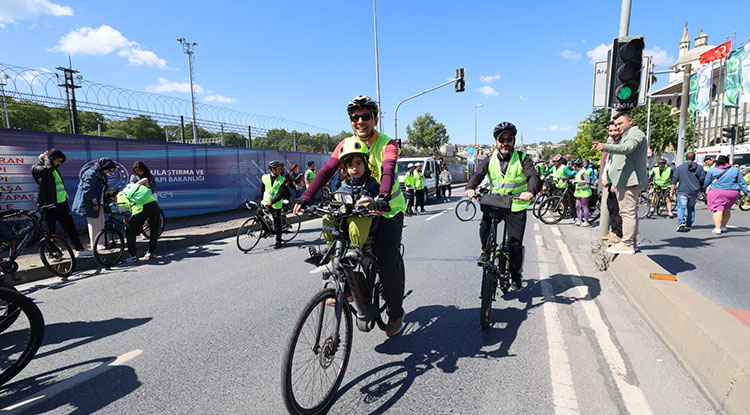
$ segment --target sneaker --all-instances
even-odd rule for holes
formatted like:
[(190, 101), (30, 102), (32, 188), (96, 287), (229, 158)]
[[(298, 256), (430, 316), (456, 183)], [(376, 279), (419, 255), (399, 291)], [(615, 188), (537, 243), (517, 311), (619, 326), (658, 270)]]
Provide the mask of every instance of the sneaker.
[(668, 215), (668, 218), (672, 219), (674, 218), (674, 214), (670, 212)]
[(400, 334), (403, 328), (403, 317), (393, 319), (391, 317), (386, 325), (386, 335), (390, 337), (396, 336)]
[(143, 255), (140, 259), (145, 260), (151, 260), (155, 258), (155, 255), (152, 253), (151, 252), (147, 252), (147, 253)]
[(91, 250), (87, 249), (82, 249), (84, 250), (76, 251), (75, 253), (75, 257), (77, 258), (93, 256), (93, 252)]
[(622, 243), (618, 243), (606, 249), (606, 252), (616, 254), (635, 254), (635, 249), (636, 248), (625, 245)]
[(721, 234), (722, 232), (723, 231), (719, 228), (714, 228), (712, 231), (713, 234)]
[(279, 249), (283, 247), (283, 244), (280, 242), (276, 242), (273, 247), (273, 249)]
[(692, 230), (692, 226), (690, 225), (686, 225), (688, 226), (685, 226), (684, 230), (685, 232), (690, 231)]
[(516, 291), (520, 291), (522, 288), (522, 281), (521, 279), (515, 280), (517, 279), (512, 279), (510, 286), (512, 290)]
[(721, 233), (726, 233), (728, 231), (727, 227), (722, 226), (721, 228), (720, 226)]
[(582, 223), (578, 220), (577, 219), (574, 223), (575, 226), (580, 226), (581, 224)]
[(477, 260), (477, 265), (482, 266), (487, 262), (489, 261), (489, 258), (490, 256), (488, 252), (482, 252), (480, 256)]
[(684, 223), (680, 223), (677, 228), (676, 231), (677, 232), (684, 232), (686, 229), (686, 225)]
[(123, 263), (133, 263), (138, 262), (138, 257), (136, 256), (128, 256), (127, 258), (123, 260)]
[(589, 222), (584, 221), (580, 226), (583, 227), (588, 227), (590, 226)]

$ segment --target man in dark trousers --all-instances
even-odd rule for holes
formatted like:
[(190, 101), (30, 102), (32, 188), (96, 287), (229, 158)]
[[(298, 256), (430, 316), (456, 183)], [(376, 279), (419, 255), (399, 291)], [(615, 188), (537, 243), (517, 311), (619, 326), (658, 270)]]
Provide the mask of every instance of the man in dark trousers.
[[(670, 193), (672, 198), (674, 198), (676, 189), (677, 200), (678, 204), (677, 211), (678, 223), (677, 232), (683, 232), (691, 230), (695, 215), (695, 206), (698, 195), (702, 188), (706, 173), (703, 168), (695, 162), (696, 154), (692, 151), (687, 153), (685, 157), (686, 162), (675, 169), (671, 180)], [(687, 209), (687, 215), (684, 213)]]
[(60, 150), (53, 148), (41, 154), (32, 169), (32, 176), (39, 186), (37, 198), (37, 206), (55, 205), (55, 209), (50, 209), (45, 212), (44, 216), (49, 232), (56, 233), (56, 220), (63, 228), (74, 247), (76, 257), (93, 255), (91, 251), (84, 249), (74, 224), (68, 201), (68, 196), (61, 176), (57, 170), (66, 160), (65, 154)]

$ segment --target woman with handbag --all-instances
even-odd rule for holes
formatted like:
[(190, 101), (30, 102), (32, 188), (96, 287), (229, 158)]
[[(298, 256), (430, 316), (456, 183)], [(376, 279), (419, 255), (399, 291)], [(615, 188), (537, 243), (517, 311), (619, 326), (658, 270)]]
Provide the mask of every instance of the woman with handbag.
[(729, 163), (729, 159), (726, 155), (722, 155), (717, 158), (716, 164), (707, 172), (704, 184), (704, 190), (707, 190), (707, 207), (709, 211), (713, 212), (712, 217), (715, 228), (711, 232), (715, 234), (719, 234), (727, 232), (727, 225), (731, 215), (731, 208), (738, 200), (740, 191), (746, 195), (750, 193), (740, 170)]

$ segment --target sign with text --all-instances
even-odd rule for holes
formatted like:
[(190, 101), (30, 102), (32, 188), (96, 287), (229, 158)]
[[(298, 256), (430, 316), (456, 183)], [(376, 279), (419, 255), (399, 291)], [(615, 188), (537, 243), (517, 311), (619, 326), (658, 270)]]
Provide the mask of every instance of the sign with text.
[(468, 146), (467, 149), (467, 165), (474, 165), (475, 159), (475, 147), (473, 146)]

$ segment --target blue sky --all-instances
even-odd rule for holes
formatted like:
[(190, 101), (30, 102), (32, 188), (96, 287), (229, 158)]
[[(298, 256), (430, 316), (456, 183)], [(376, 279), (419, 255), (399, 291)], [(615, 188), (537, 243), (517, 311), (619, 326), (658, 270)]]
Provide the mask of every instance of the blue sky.
[[(346, 102), (358, 94), (376, 95), (372, 0), (272, 1), (215, 1), (0, 0), (0, 62), (39, 69), (67, 65), (67, 52), (72, 54), (73, 66), (89, 80), (135, 90), (159, 92), (189, 99), (187, 61), (176, 38), (183, 37), (199, 44), (195, 49), (196, 81), (201, 90), (197, 100), (250, 113), (291, 119), (337, 131), (350, 128), (345, 111)], [(427, 111), (446, 126), (453, 143), (472, 143), (474, 135), (474, 105), (478, 104), (478, 134), (480, 143), (491, 143), (493, 126), (504, 119), (516, 123), (526, 142), (572, 139), (577, 124), (590, 112), (593, 74), (592, 56), (617, 35), (621, 1), (495, 1), (381, 0), (377, 2), (381, 96), (385, 113), (381, 125), (387, 135), (394, 137), (393, 112), (398, 101), (453, 78), (456, 67), (467, 68), (466, 92), (456, 94), (451, 85), (403, 104), (399, 110), (399, 138), (406, 139), (405, 126)], [(645, 35), (647, 47), (659, 63), (669, 66), (677, 58), (679, 41), (687, 17), (692, 41), (702, 27), (709, 36), (709, 44), (718, 45), (737, 30), (737, 42), (749, 39), (750, 1), (740, 0), (719, 2), (662, 0), (656, 1), (633, 0), (630, 35)]]

